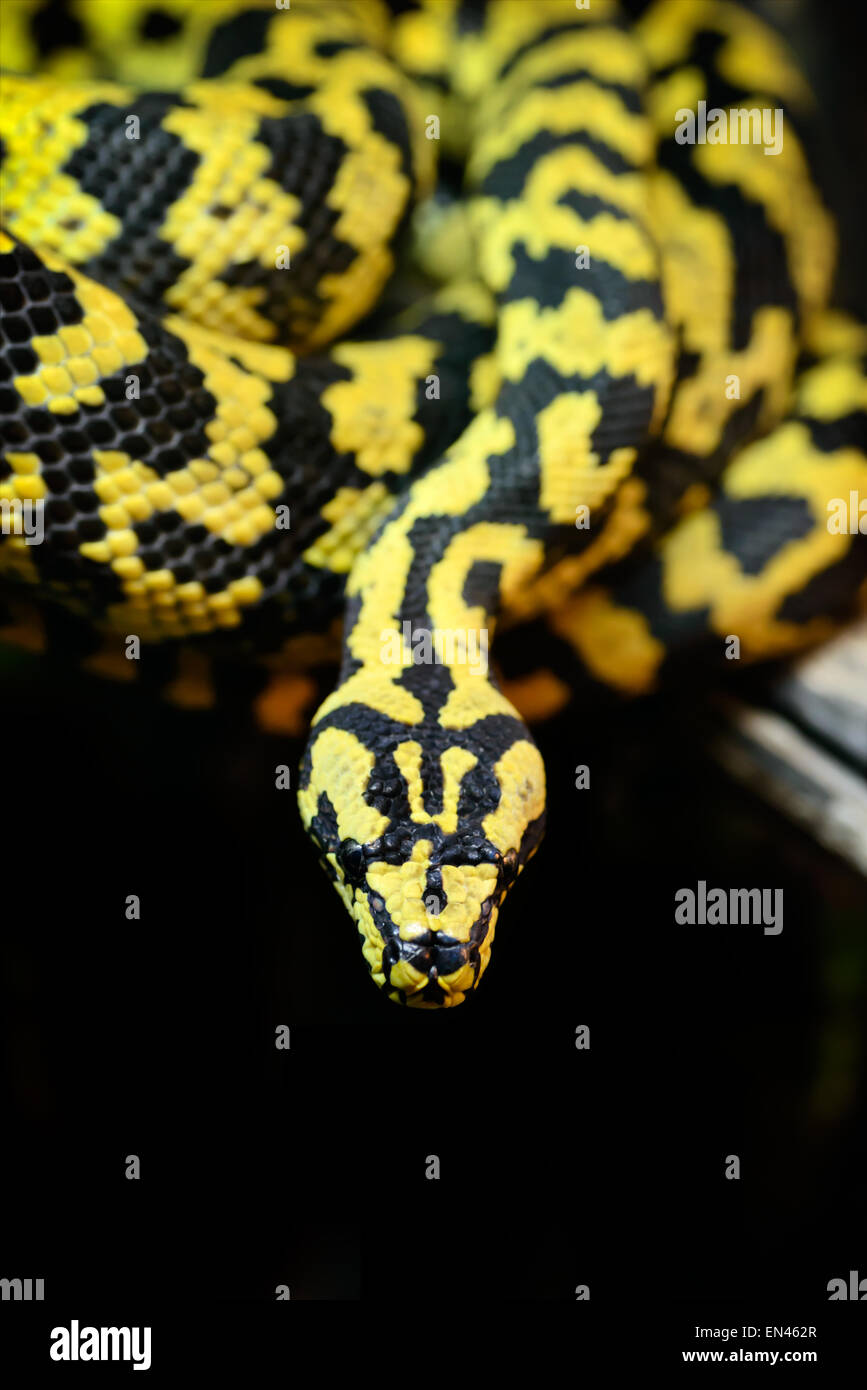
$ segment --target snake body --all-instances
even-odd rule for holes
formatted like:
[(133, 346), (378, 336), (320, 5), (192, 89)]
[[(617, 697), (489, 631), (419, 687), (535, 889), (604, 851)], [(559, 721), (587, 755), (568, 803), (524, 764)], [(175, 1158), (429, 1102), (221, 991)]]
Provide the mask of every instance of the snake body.
[[(33, 623), (96, 668), (129, 673), (123, 645), (138, 636), (163, 685), (187, 704), (208, 703), (216, 670), (245, 661), (270, 674), (259, 707), (273, 727), (311, 695), (306, 671), (341, 652), (337, 685), (313, 716), (297, 798), (304, 823), (359, 932), (372, 977), (396, 1001), (426, 1008), (461, 1003), (486, 970), (501, 903), (541, 842), (545, 816), (545, 769), (527, 724), (594, 686), (639, 695), (690, 665), (720, 663), (735, 636), (743, 660), (782, 656), (825, 638), (864, 598), (864, 534), (828, 527), (830, 503), (866, 492), (864, 330), (828, 307), (836, 234), (806, 160), (812, 98), (802, 76), (772, 31), (725, 0), (660, 0), (632, 25), (606, 0), (582, 8), (567, 0), (426, 0), (393, 13), (375, 0), (292, 0), (291, 8), (231, 0), (56, 4), (7, 2), (3, 52), (0, 415), (0, 503), (44, 501), (45, 543), (0, 536), (0, 572), (9, 609), (0, 638), (33, 640)], [(698, 105), (783, 112), (783, 147), (770, 157), (760, 142), (680, 143), (675, 113)], [(475, 661), (497, 625), (499, 674)], [(546, 670), (529, 670), (529, 651), (545, 650)]]

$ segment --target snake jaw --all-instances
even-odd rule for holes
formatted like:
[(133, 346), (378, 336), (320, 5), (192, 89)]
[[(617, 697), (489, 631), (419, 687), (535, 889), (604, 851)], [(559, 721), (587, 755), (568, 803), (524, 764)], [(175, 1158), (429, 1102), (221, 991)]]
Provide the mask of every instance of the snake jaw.
[[(329, 847), (322, 843), (322, 825), (310, 827), (313, 838), (320, 840), (320, 860), (359, 930), (363, 954), (375, 982), (393, 1001), (416, 1008), (453, 1008), (475, 990), (489, 962), (499, 908), (542, 838), (544, 823), (542, 818), (527, 828), (520, 847), (502, 853), (478, 831), (446, 836), (428, 827), (402, 827), (402, 846), (415, 834), (410, 855), (385, 848), (382, 836), (362, 845), (350, 838)], [(467, 851), (465, 835), (473, 842)]]
[[(474, 991), (489, 961), (501, 892), (496, 888), (480, 905), (478, 917), (469, 928), (456, 927), (462, 936), (428, 925), (424, 919), (397, 925), (379, 893), (357, 889), (352, 911), (362, 938), (362, 949), (375, 981), (393, 1001), (413, 1007), (429, 1008), (454, 1007)], [(403, 915), (399, 905), (393, 909), (397, 918)]]

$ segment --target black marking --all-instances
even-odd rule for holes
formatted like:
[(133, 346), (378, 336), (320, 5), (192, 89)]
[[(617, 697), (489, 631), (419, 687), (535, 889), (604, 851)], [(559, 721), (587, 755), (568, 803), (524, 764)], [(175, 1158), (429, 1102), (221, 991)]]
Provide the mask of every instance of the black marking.
[(561, 73), (544, 78), (536, 78), (533, 82), (533, 87), (551, 90), (586, 82), (603, 91), (610, 93), (618, 98), (626, 110), (631, 114), (642, 115), (645, 110), (641, 92), (637, 88), (601, 78), (588, 69), (571, 68)]
[[(422, 742), (426, 764), (429, 759), (432, 767), (448, 747), (459, 746), (472, 751), (482, 765), (490, 769), (514, 742), (527, 739), (527, 729), (517, 717), (504, 715), (487, 715), (466, 730), (443, 729), (434, 714), (428, 716), (419, 724), (410, 726), (381, 714), (369, 706), (355, 702), (338, 707), (316, 723), (316, 735), (331, 727), (354, 733), (374, 755), (375, 759), (390, 757), (395, 746), (411, 737)], [(316, 739), (311, 739), (304, 754), (298, 782), (302, 789), (308, 786), (312, 767), (312, 749)], [(432, 826), (424, 826), (425, 834), (432, 832)], [(466, 776), (473, 777), (474, 770)]]
[(618, 220), (632, 222), (640, 226), (633, 214), (600, 196), (576, 189), (570, 189), (562, 194), (557, 203), (571, 208), (584, 220), (589, 220), (605, 212)]
[[(700, 68), (705, 78), (707, 108), (741, 108), (755, 105), (756, 90), (745, 88), (728, 80), (723, 74), (724, 67), (723, 54), (731, 41), (728, 34), (710, 29), (698, 29), (692, 37), (688, 55), (655, 71), (654, 81), (663, 80), (677, 70), (684, 68)], [(806, 145), (810, 137), (809, 125), (802, 129), (801, 114), (786, 101), (785, 110), (785, 124), (794, 130), (800, 142)], [(784, 106), (780, 90), (774, 94), (775, 105)]]
[[(696, 207), (714, 209), (725, 224), (732, 241), (735, 266), (735, 282), (732, 295), (732, 347), (742, 351), (750, 341), (754, 311), (764, 305), (778, 305), (790, 309), (797, 319), (799, 305), (789, 269), (786, 242), (781, 233), (771, 226), (760, 201), (749, 199), (735, 183), (719, 184), (702, 176), (695, 164), (695, 147), (676, 143), (673, 127), (671, 136), (661, 141), (658, 152), (659, 166), (672, 173)], [(714, 65), (722, 39), (718, 34), (697, 34), (692, 51), (708, 74), (707, 105), (722, 109), (742, 105), (744, 94), (721, 79)]]
[(494, 607), (499, 589), (502, 564), (495, 561), (475, 560), (470, 567), (465, 580), (462, 592), (463, 601), (470, 607), (481, 605), (487, 613)]
[(639, 456), (633, 473), (647, 484), (648, 492), (645, 505), (653, 516), (657, 531), (664, 529), (675, 519), (677, 506), (688, 489), (696, 483), (712, 487), (717, 484), (725, 466), (734, 451), (755, 435), (764, 400), (764, 390), (760, 388), (754, 395), (742, 401), (723, 426), (718, 446), (707, 454), (693, 454), (656, 439)]
[(820, 451), (830, 453), (843, 448), (857, 448), (867, 453), (867, 413), (863, 410), (855, 410), (835, 419), (822, 420), (811, 417), (806, 419), (813, 444)]
[(593, 295), (599, 302), (604, 317), (608, 322), (646, 307), (661, 322), (664, 318), (664, 309), (659, 281), (633, 280), (604, 260), (604, 255), (592, 254), (589, 266), (576, 270), (574, 249), (550, 249), (540, 261), (530, 257), (523, 243), (517, 243), (510, 249), (515, 266), (511, 280), (500, 296), (501, 305), (527, 298), (537, 301), (540, 308), (558, 308), (572, 290), (581, 289)]
[[(420, 663), (407, 668), (402, 674), (396, 683), (415, 697), (421, 705), (427, 718), (431, 719), (435, 718), (448, 699), (454, 688), (454, 681), (448, 667), (441, 663), (433, 662), (426, 664)], [(436, 770), (431, 768), (431, 788), (435, 785), (438, 774)], [(433, 814), (434, 810), (429, 810), (429, 814)], [(435, 809), (442, 809), (440, 804)], [(425, 779), (426, 788), (428, 779)]]
[[(145, 306), (156, 304), (190, 265), (190, 260), (177, 254), (159, 233), (169, 208), (189, 186), (200, 159), (178, 136), (164, 129), (162, 123), (170, 111), (187, 104), (171, 94), (141, 93), (127, 106), (101, 102), (90, 106), (76, 118), (88, 128), (85, 140), (71, 155), (61, 172), (77, 181), (82, 191), (96, 200), (121, 223), (118, 234), (103, 250), (85, 262), (81, 269), (99, 281), (120, 288), (134, 303)], [(140, 139), (126, 139), (127, 118), (132, 115), (139, 120)]]
[[(430, 867), (426, 873), (425, 890), (423, 894), (423, 899), (431, 916), (439, 916), (448, 904), (448, 898), (443, 885), (441, 867)], [(431, 898), (435, 899), (434, 904), (429, 903)]]
[(400, 151), (402, 171), (409, 180), (413, 181), (413, 165), (411, 144), (406, 116), (400, 102), (394, 93), (380, 88), (367, 88), (359, 94), (368, 111), (373, 128)]
[(722, 544), (725, 550), (736, 558), (743, 572), (752, 575), (760, 574), (770, 560), (789, 542), (800, 538), (812, 531), (816, 523), (807, 501), (803, 498), (783, 495), (743, 498), (719, 497), (712, 507), (719, 520)]
[(75, 15), (71, 13), (65, 0), (49, 0), (48, 4), (42, 4), (32, 16), (30, 24), (32, 37), (39, 53), (42, 58), (61, 49), (80, 46), (86, 43), (86, 37), (84, 27)]
[(570, 146), (579, 146), (588, 150), (606, 170), (615, 174), (634, 173), (638, 166), (610, 146), (582, 130), (557, 133), (542, 130), (529, 138), (511, 155), (497, 162), (483, 178), (479, 190), (482, 195), (508, 200), (520, 197), (527, 179), (545, 155)]
[(672, 652), (680, 653), (706, 640), (709, 628), (710, 606), (706, 605), (683, 611), (674, 611), (665, 600), (662, 562), (653, 554), (612, 589), (612, 597), (618, 606), (643, 614), (647, 620), (653, 634)]
[[(533, 359), (519, 383), (505, 382), (496, 402), (497, 413), (511, 419), (516, 430), (518, 448), (532, 455), (520, 461), (519, 468), (524, 480), (518, 499), (521, 511), (530, 510), (530, 489), (538, 484), (538, 414), (559, 395), (570, 392), (595, 394), (602, 409), (601, 419), (591, 435), (592, 447), (603, 463), (617, 447), (641, 447), (645, 443), (654, 408), (655, 394), (653, 387), (640, 385), (634, 376), (612, 376), (604, 369), (591, 376), (561, 376), (545, 359)], [(493, 471), (503, 471), (503, 462), (496, 455), (488, 463)], [(507, 469), (501, 484), (504, 491), (510, 486)], [(512, 450), (501, 459), (512, 462)], [(517, 472), (511, 487), (519, 486)]]
[(306, 99), (316, 91), (315, 86), (307, 84), (298, 84), (283, 78), (273, 77), (262, 77), (256, 79), (252, 84), (278, 99), (290, 102)]
[(798, 591), (787, 596), (780, 605), (776, 615), (778, 621), (805, 624), (817, 617), (845, 620), (854, 616), (859, 591), (864, 582), (867, 539), (859, 534), (851, 537), (852, 543), (842, 558), (813, 575)]
[(576, 22), (572, 21), (551, 25), (524, 42), (515, 49), (501, 67), (498, 74), (499, 81), (505, 78), (526, 55), (558, 38), (579, 32)]
[(678, 353), (677, 368), (677, 384), (697, 375), (702, 361), (701, 354), (697, 352), (682, 350)]
[(174, 37), (183, 31), (183, 23), (178, 17), (158, 8), (146, 12), (140, 24), (140, 34), (146, 41), (161, 42)]
[(233, 264), (222, 271), (222, 282), (229, 286), (258, 286), (265, 291), (258, 312), (276, 326), (275, 338), (298, 342), (307, 338), (321, 318), (325, 301), (318, 288), (323, 275), (343, 272), (355, 259), (358, 252), (333, 234), (340, 212), (327, 201), (348, 148), (341, 139), (326, 134), (317, 115), (303, 111), (279, 117), (261, 117), (255, 139), (269, 149), (271, 159), (263, 175), (300, 200), (301, 208), (297, 221), (307, 234), (304, 247), (291, 255), (291, 267), (267, 270), (257, 260)]
[(461, 36), (477, 33), (484, 29), (487, 17), (488, 0), (460, 0), (454, 20), (456, 31)]
[(358, 50), (365, 46), (357, 40), (333, 39), (335, 40), (322, 40), (316, 43), (314, 51), (317, 56), (326, 59), (332, 58), (344, 52)]
[(340, 842), (336, 812), (326, 793), (322, 792), (319, 797), (317, 813), (311, 820), (310, 831), (312, 837), (324, 852), (336, 853), (340, 846)]
[(265, 50), (268, 31), (275, 11), (259, 10), (247, 10), (228, 19), (215, 27), (210, 37), (202, 72), (204, 79), (225, 75), (241, 58), (258, 55)]

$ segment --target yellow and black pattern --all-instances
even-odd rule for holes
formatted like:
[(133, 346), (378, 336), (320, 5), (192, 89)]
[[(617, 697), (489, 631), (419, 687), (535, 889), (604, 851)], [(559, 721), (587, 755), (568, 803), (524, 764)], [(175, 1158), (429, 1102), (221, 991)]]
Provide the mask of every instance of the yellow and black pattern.
[(480, 355), (489, 344), (491, 302), (468, 286), (466, 307), (457, 313), (444, 293), (431, 301), (416, 331), (341, 345), (325, 356), (299, 358), (283, 349), (229, 338), (172, 315), (160, 322), (63, 263), (0, 233), (0, 280), (8, 344), (4, 357), (7, 450), (0, 499), (44, 501), (45, 544), (33, 547), (12, 535), (0, 550), (0, 570), (30, 571), (25, 577), (68, 603), (86, 602), (100, 625), (151, 640), (240, 628), (243, 609), (256, 609), (237, 642), (253, 646), (269, 627), (277, 639), (301, 626), (316, 628), (336, 611), (341, 584), (359, 547), (385, 514), (406, 477), (423, 467), (442, 443), (443, 399), (428, 400), (425, 383), (436, 375), (455, 431), (469, 415), (465, 353)]
[[(373, 978), (394, 1000), (428, 1008), (461, 1003), (487, 967), (501, 903), (539, 845), (545, 824), (544, 766), (523, 718), (543, 717), (591, 686), (640, 694), (692, 664), (718, 661), (733, 635), (749, 660), (781, 655), (822, 639), (864, 596), (862, 533), (828, 526), (833, 500), (867, 492), (861, 328), (827, 312), (836, 232), (808, 168), (811, 93), (775, 35), (728, 0), (659, 0), (632, 26), (612, 0), (427, 0), (391, 9), (377, 0), (265, 1), (7, 0), (3, 53), (0, 413), (0, 504), (43, 506), (44, 543), (0, 536), (4, 636), (40, 646), (57, 636), (94, 669), (125, 671), (121, 644), (132, 633), (151, 646), (163, 690), (190, 707), (214, 703), (220, 663), (256, 661), (277, 683), (260, 691), (257, 712), (267, 728), (299, 732), (344, 622), (338, 684), (314, 714), (298, 796), (304, 822), (358, 929)], [(744, 116), (744, 139), (680, 141), (676, 117), (701, 105)], [(762, 112), (784, 122), (777, 152), (769, 153)], [(499, 683), (488, 663), (488, 639), (501, 621)], [(528, 953), (528, 986), (543, 985), (545, 962)], [(547, 669), (528, 669), (530, 635)]]

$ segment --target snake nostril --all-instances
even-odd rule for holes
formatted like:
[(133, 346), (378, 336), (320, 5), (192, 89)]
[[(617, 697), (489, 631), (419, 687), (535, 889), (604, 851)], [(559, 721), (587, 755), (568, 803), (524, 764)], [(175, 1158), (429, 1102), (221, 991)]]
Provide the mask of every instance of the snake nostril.
[(433, 979), (452, 974), (464, 966), (468, 958), (468, 945), (450, 938), (437, 939), (437, 933), (427, 932), (423, 940), (401, 943), (401, 954), (415, 969)]

